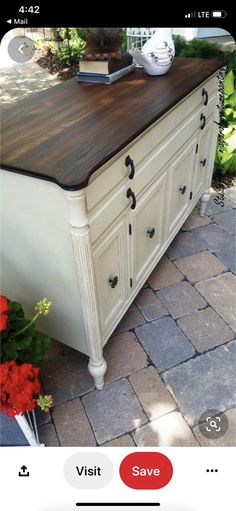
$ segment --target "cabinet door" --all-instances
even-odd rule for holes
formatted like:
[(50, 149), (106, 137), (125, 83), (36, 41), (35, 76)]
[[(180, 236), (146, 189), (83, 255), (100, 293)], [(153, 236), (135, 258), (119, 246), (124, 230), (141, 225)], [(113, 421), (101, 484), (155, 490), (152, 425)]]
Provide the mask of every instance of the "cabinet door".
[(131, 241), (132, 239), (133, 265), (133, 288), (137, 284), (144, 274), (148, 269), (151, 262), (155, 257), (159, 250), (163, 239), (165, 208), (166, 192), (167, 178), (167, 174), (165, 171), (156, 182), (149, 187), (147, 191), (137, 198), (137, 205), (132, 215), (132, 221), (133, 227)]
[(196, 158), (196, 150), (198, 138), (197, 133), (185, 144), (181, 148), (171, 160), (169, 166), (169, 198), (168, 200), (169, 204), (168, 227), (168, 236), (173, 231), (178, 224), (188, 208), (191, 195), (194, 173), (194, 169)]
[(125, 219), (122, 219), (119, 223), (115, 225), (111, 231), (106, 234), (101, 242), (97, 246), (94, 251), (94, 256), (95, 276), (97, 291), (100, 319), (102, 334), (104, 334), (109, 326), (115, 319), (124, 304), (126, 299), (127, 281), (127, 232)]
[[(197, 163), (195, 171), (195, 176), (194, 180), (193, 193), (194, 198), (202, 194), (201, 193), (208, 184), (208, 176), (212, 169), (214, 158), (214, 153), (212, 159), (212, 139), (214, 128), (213, 122), (214, 120), (214, 116), (211, 116), (206, 123), (206, 125), (201, 132), (199, 137), (197, 157)], [(213, 149), (215, 153), (215, 144), (213, 144)]]

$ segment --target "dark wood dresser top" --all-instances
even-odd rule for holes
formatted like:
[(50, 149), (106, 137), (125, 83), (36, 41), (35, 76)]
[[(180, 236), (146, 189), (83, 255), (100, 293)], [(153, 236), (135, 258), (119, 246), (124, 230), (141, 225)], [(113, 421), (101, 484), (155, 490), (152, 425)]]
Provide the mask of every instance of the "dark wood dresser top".
[(75, 79), (70, 80), (22, 100), (13, 105), (2, 108), (2, 147), (1, 164), (4, 169), (52, 181), (67, 190), (81, 189), (88, 184), (89, 176), (177, 103), (221, 67), (223, 62), (211, 59), (175, 58), (169, 72), (165, 75), (151, 77), (139, 69), (110, 85), (77, 83)]

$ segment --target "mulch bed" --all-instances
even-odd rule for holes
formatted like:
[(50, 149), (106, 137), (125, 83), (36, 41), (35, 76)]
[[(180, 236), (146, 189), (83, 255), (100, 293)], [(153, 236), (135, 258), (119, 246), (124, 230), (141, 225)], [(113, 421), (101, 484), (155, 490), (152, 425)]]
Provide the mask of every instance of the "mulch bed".
[(215, 190), (219, 191), (223, 189), (228, 188), (235, 186), (236, 186), (236, 179), (235, 175), (225, 175), (220, 173), (216, 173), (218, 174), (213, 175), (212, 186)]
[(56, 58), (50, 52), (43, 50), (36, 50), (34, 56), (34, 61), (43, 68), (48, 70), (51, 74), (58, 74), (58, 78), (63, 81), (74, 77), (76, 73), (79, 69), (79, 64), (70, 65), (66, 65), (60, 62), (60, 60)]

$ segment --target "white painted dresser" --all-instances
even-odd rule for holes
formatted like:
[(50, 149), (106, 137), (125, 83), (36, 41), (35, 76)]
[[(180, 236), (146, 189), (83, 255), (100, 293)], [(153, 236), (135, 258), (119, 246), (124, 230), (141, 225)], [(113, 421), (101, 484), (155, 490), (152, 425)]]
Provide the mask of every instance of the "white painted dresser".
[(21, 301), (27, 313), (31, 316), (35, 302), (45, 296), (53, 301), (52, 313), (39, 324), (42, 331), (89, 356), (89, 370), (98, 389), (102, 389), (106, 365), (103, 355), (103, 347), (126, 311), (199, 199), (201, 197), (203, 214), (209, 195), (217, 136), (217, 108), (218, 70), (222, 64), (212, 60), (176, 58), (169, 73), (161, 77), (148, 77), (140, 70), (109, 86), (77, 83), (73, 80), (27, 99), (6, 110), (3, 116), (2, 133), (3, 140), (1, 181), (2, 197), (2, 293), (10, 298)]

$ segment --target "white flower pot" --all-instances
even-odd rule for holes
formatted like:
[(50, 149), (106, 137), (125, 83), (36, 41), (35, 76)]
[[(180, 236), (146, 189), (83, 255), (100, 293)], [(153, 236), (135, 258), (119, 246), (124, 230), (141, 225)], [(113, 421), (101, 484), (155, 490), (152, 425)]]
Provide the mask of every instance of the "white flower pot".
[(26, 412), (26, 416), (24, 415), (17, 415), (14, 417), (28, 442), (30, 446), (38, 446), (36, 447), (44, 446), (44, 444), (40, 443), (38, 433), (37, 425), (34, 411), (30, 412)]

